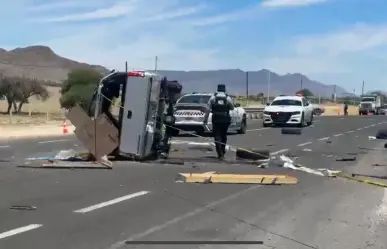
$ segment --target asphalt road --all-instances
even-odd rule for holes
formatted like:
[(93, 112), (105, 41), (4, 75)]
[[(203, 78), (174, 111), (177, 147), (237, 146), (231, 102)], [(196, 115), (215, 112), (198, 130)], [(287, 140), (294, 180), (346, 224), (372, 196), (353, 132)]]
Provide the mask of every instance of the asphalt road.
[[(8, 141), (0, 142), (0, 248), (13, 249), (25, 248), (56, 249), (173, 248), (228, 248), (224, 245), (178, 245), (124, 245), (127, 240), (262, 240), (265, 245), (243, 246), (232, 245), (233, 248), (277, 248), (290, 249), (313, 248), (385, 248), (386, 243), (387, 195), (383, 188), (341, 179), (327, 178), (273, 166), (267, 169), (260, 169), (253, 165), (218, 163), (210, 158), (215, 152), (192, 151), (183, 144), (175, 144), (171, 157), (183, 159), (186, 165), (150, 163), (116, 163), (113, 170), (98, 170), (25, 169), (15, 167), (29, 157), (54, 155), (61, 150), (81, 148), (74, 137), (55, 137), (51, 138)], [(298, 157), (297, 162), (312, 168), (325, 168), (376, 173), (380, 175), (387, 173), (384, 166), (372, 167), (372, 163), (387, 164), (387, 156), (381, 150), (363, 150), (358, 147), (383, 148), (383, 140), (369, 140), (368, 136), (374, 136), (377, 130), (387, 126), (387, 116), (363, 116), (359, 117), (319, 117), (313, 126), (304, 128), (302, 135), (281, 135), (279, 128), (262, 128), (259, 121), (250, 121), (247, 135), (229, 135), (229, 144), (237, 147), (269, 149), (274, 154), (290, 153)], [(174, 178), (178, 172), (203, 172), (216, 171), (222, 173), (252, 173), (259, 174), (282, 173), (297, 177), (300, 181), (297, 185), (279, 186), (197, 184), (175, 183)], [(328, 155), (344, 155), (348, 153), (356, 154), (357, 160), (353, 162), (338, 162)], [(11, 205), (33, 205), (37, 210), (10, 210)], [(181, 136), (174, 140), (195, 141), (208, 141), (207, 139)]]

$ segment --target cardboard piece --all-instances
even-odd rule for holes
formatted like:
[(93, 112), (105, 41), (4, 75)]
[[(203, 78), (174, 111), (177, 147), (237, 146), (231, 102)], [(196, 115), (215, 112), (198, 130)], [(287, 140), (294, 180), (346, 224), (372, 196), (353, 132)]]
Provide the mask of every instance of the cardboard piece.
[(84, 110), (78, 105), (74, 107), (66, 114), (67, 119), (71, 121), (71, 122), (75, 127), (80, 128), (87, 123), (90, 119), (90, 118)]
[(96, 120), (91, 120), (83, 110), (83, 109), (77, 106), (70, 110), (67, 116), (69, 120), (73, 123), (76, 128), (74, 133), (87, 150), (98, 160), (99, 160), (104, 156), (109, 154), (118, 147), (119, 143), (119, 132), (115, 125), (111, 121), (105, 114), (101, 114)]

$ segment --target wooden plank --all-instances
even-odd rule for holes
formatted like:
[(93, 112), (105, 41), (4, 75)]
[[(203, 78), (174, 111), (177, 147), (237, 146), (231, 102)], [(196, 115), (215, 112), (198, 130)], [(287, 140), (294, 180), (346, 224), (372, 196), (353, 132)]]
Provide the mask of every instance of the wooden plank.
[(294, 184), (298, 183), (298, 179), (296, 178), (285, 175), (253, 175), (231, 174), (216, 174), (206, 173), (202, 174), (194, 173), (179, 173), (177, 179), (182, 181), (186, 183), (213, 183), (236, 184), (260, 184), (267, 185)]

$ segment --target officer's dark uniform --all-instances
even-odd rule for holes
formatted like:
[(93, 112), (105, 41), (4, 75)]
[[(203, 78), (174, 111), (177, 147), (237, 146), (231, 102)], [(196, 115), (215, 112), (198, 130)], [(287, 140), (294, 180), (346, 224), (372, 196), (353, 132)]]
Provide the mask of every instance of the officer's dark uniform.
[(230, 97), (225, 93), (226, 89), (225, 85), (222, 84), (218, 85), (217, 93), (213, 96), (211, 98), (209, 102), (212, 114), (212, 118), (213, 132), (218, 158), (223, 159), (226, 151), (227, 136), (227, 132), (228, 128), (231, 123), (230, 111), (234, 109), (234, 106)]
[(344, 105), (344, 115), (348, 115), (348, 105), (346, 102)]

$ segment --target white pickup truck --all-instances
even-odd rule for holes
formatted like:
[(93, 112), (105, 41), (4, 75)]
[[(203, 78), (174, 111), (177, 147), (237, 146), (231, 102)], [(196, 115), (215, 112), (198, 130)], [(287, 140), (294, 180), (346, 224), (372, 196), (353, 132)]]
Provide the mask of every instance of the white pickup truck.
[[(176, 136), (178, 135), (180, 130), (189, 131), (193, 131), (199, 134), (202, 134), (206, 132), (212, 132), (212, 115), (209, 111), (208, 103), (210, 98), (215, 94), (211, 93), (192, 93), (190, 94), (186, 94), (176, 101), (174, 116), (176, 120), (174, 125), (178, 130), (175, 130), (173, 135)], [(231, 124), (228, 131), (235, 131), (241, 134), (246, 133), (247, 125), (246, 111), (237, 103), (234, 104), (235, 108), (230, 112), (231, 118)]]

